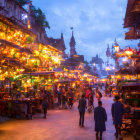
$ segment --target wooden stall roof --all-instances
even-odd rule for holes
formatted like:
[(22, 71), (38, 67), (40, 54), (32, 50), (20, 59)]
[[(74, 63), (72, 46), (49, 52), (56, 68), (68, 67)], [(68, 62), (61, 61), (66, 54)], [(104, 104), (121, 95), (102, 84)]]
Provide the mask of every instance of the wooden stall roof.
[(63, 52), (54, 47), (50, 45), (47, 45), (46, 47), (59, 53), (62, 54)]
[(3, 22), (8, 25), (15, 28), (16, 29), (21, 30), (23, 32), (27, 33), (27, 34), (36, 36), (33, 32), (26, 27), (19, 24), (15, 21), (0, 14), (0, 21)]
[(45, 76), (50, 75), (54, 73), (53, 71), (40, 71), (42, 72), (37, 72), (25, 73), (23, 74), (28, 74), (32, 76)]
[(75, 78), (70, 78), (72, 79), (64, 80), (60, 80), (56, 83), (69, 83), (76, 82), (78, 80)]
[(124, 28), (133, 27), (134, 21), (136, 20), (135, 17), (134, 15), (133, 17), (134, 13), (132, 11), (135, 5), (135, 3), (139, 0), (128, 0), (126, 12), (124, 22)]
[(134, 68), (122, 68), (114, 74), (117, 74), (115, 75), (119, 74), (124, 75), (128, 74), (133, 75), (137, 74), (136, 71), (136, 69)]
[(28, 48), (23, 48), (11, 42), (1, 39), (0, 38), (0, 43), (10, 46), (16, 48), (20, 50), (20, 52), (25, 52), (29, 54), (33, 54), (32, 50)]
[(132, 86), (139, 87), (140, 90), (140, 83), (138, 82), (127, 82), (122, 85), (124, 87), (128, 87)]
[(26, 71), (30, 71), (31, 69), (26, 67), (26, 66), (20, 63), (21, 62), (15, 59), (4, 56), (1, 55), (0, 57), (0, 61), (3, 60), (5, 60), (3, 64), (2, 62), (2, 65), (0, 64), (2, 68), (4, 65), (11, 67), (12, 67), (16, 66), (20, 68), (24, 68)]

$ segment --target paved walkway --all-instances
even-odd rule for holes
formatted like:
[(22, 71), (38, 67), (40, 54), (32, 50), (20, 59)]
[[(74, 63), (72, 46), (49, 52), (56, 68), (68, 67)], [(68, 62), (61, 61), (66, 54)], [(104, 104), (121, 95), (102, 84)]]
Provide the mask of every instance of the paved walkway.
[[(0, 124), (0, 140), (95, 140), (94, 124), (93, 117), (93, 113), (89, 114), (90, 113), (86, 113), (85, 122), (85, 127), (81, 129), (78, 125), (78, 122), (79, 116), (77, 108), (77, 104), (76, 102), (72, 110), (54, 110), (48, 111), (48, 115), (46, 120), (41, 117), (44, 115), (40, 114), (36, 115), (33, 120), (19, 120), (9, 121), (5, 123)], [(114, 133), (114, 127), (112, 124), (112, 119), (110, 109), (111, 111), (112, 98), (107, 97), (103, 97), (102, 102), (103, 100), (103, 105), (106, 109), (108, 117), (108, 120), (106, 124), (107, 130), (103, 135), (103, 140), (115, 140)], [(133, 139), (129, 137), (126, 138), (123, 139), (126, 140), (133, 140)], [(97, 105), (96, 100), (95, 105), (96, 106)]]

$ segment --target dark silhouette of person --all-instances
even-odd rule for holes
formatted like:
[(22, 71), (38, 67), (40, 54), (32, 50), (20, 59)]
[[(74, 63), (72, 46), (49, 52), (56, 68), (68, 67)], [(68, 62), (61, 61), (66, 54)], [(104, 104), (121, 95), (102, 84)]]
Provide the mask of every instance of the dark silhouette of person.
[(103, 131), (107, 131), (106, 130), (105, 122), (107, 121), (107, 117), (106, 110), (102, 107), (102, 103), (100, 100), (98, 103), (98, 107), (95, 108), (94, 113), (95, 127), (96, 135), (96, 139), (98, 139), (99, 138), (98, 135), (100, 132), (100, 140), (102, 140), (102, 135)]
[(87, 108), (86, 104), (85, 95), (82, 95), (81, 99), (79, 101), (78, 108), (80, 117), (79, 122), (79, 126), (84, 127), (84, 121), (85, 109)]
[(120, 97), (119, 96), (115, 96), (115, 100), (116, 102), (112, 104), (111, 113), (112, 111), (112, 117), (114, 122), (113, 122), (115, 126), (116, 131), (115, 136), (116, 134), (116, 138), (118, 138), (119, 133), (121, 125), (122, 125), (122, 120), (123, 112), (124, 108), (123, 110), (123, 104), (120, 102), (119, 101)]
[(42, 102), (42, 106), (44, 113), (44, 118), (46, 118), (47, 111), (48, 107), (48, 101), (46, 97), (45, 97)]

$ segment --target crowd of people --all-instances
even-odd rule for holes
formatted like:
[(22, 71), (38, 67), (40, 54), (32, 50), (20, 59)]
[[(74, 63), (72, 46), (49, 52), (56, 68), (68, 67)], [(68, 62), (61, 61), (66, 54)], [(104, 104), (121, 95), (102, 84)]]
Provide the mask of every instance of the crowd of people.
[[(107, 89), (110, 95), (111, 93), (111, 88), (109, 91), (109, 86), (106, 84), (104, 87), (104, 91), (101, 84), (101, 86), (98, 85), (92, 86), (89, 85), (81, 88), (80, 87), (76, 89), (68, 86), (63, 86), (55, 87), (54, 90), (54, 97), (52, 97), (52, 103), (53, 105), (56, 99), (57, 103), (57, 108), (60, 109), (72, 109), (74, 102), (79, 101), (78, 105), (79, 115), (79, 125), (80, 127), (84, 127), (84, 120), (86, 109), (88, 113), (89, 113), (93, 112), (94, 114), (95, 127), (96, 135), (96, 139), (98, 139), (102, 140), (102, 135), (105, 130), (106, 132), (106, 127), (105, 123), (107, 120), (107, 115), (106, 110), (102, 105), (102, 100), (101, 102), (102, 96), (106, 96)], [(122, 122), (122, 118), (124, 110), (123, 105), (120, 101), (119, 103), (119, 96), (115, 96), (115, 103), (113, 103), (111, 108), (113, 123), (115, 127), (116, 131), (115, 135), (117, 139), (120, 133), (120, 129)], [(41, 103), (42, 107), (42, 111), (44, 115), (43, 118), (46, 118), (47, 116), (47, 111), (50, 105), (50, 95), (51, 95), (48, 91), (44, 90), (43, 92), (42, 90), (42, 99)], [(21, 100), (21, 101), (25, 99), (24, 98), (28, 97), (28, 94), (25, 95), (22, 91), (20, 92), (19, 93), (16, 89), (15, 92), (15, 98)], [(94, 102), (95, 98), (97, 98), (98, 104), (98, 106), (96, 107), (94, 106)], [(27, 108), (30, 108), (30, 101), (29, 104), (26, 104)], [(35, 94), (30, 94), (30, 96), (33, 95)], [(27, 111), (28, 112), (29, 109), (26, 109)], [(31, 114), (31, 113), (25, 113), (27, 114)]]
[[(58, 109), (70, 109), (73, 107), (73, 103), (78, 100), (79, 100), (78, 108), (79, 112), (79, 125), (80, 127), (84, 127), (84, 119), (86, 108), (88, 113), (94, 112), (95, 129), (96, 133), (96, 139), (98, 139), (102, 140), (102, 135), (105, 130), (106, 132), (106, 127), (105, 123), (107, 120), (107, 114), (105, 109), (102, 105), (102, 101), (101, 100), (102, 96), (103, 96), (101, 91), (102, 91), (101, 87), (97, 86), (94, 88), (93, 88), (90, 86), (88, 86), (80, 90), (78, 90), (78, 96), (73, 88), (67, 87), (63, 87), (59, 86), (61, 87), (55, 89), (55, 94), (57, 99)], [(112, 108), (111, 109), (113, 122), (116, 130), (116, 131), (115, 135), (117, 139), (120, 133), (120, 129), (122, 122), (123, 108), (123, 104), (118, 101), (119, 100), (119, 96), (115, 96), (115, 103), (112, 104)], [(46, 118), (47, 110), (49, 105), (48, 102), (49, 97), (48, 96), (44, 96), (42, 103), (42, 107), (44, 115), (43, 117)], [(94, 107), (94, 98), (97, 98), (98, 102), (98, 106), (96, 107)], [(104, 96), (106, 94), (105, 90), (104, 92)], [(43, 94), (46, 95), (48, 94)]]
[[(107, 120), (107, 115), (106, 111), (104, 107), (102, 107), (102, 102), (101, 100), (97, 98), (98, 100), (98, 105), (94, 110), (94, 119), (95, 123), (96, 139), (98, 140), (98, 139), (102, 140), (102, 135), (105, 130), (106, 132), (106, 127), (105, 123)], [(122, 119), (124, 110), (123, 105), (119, 100), (120, 99), (119, 96), (115, 96), (115, 101), (112, 105), (111, 110), (112, 115), (113, 123), (115, 127), (116, 132), (115, 133), (116, 138), (118, 138), (119, 134), (121, 134), (120, 128), (121, 128), (122, 123)], [(85, 112), (87, 108), (87, 97), (83, 94), (80, 100), (79, 101), (78, 108), (80, 117), (79, 120), (79, 125), (80, 127), (84, 127), (84, 120)], [(98, 95), (98, 91), (97, 89), (97, 93)], [(100, 134), (100, 138), (99, 136)]]
[[(74, 88), (68, 87), (64, 87), (60, 86), (60, 87), (55, 89), (55, 99), (57, 99), (58, 110), (59, 109), (72, 109), (73, 105), (74, 102), (79, 101), (78, 105), (79, 115), (79, 125), (80, 127), (84, 127), (84, 121), (86, 109), (88, 113), (89, 113), (93, 112), (94, 114), (95, 127), (96, 135), (96, 139), (99, 140), (99, 139), (102, 140), (102, 135), (105, 130), (106, 132), (106, 122), (108, 117), (107, 116), (106, 110), (102, 105), (102, 96), (110, 95), (108, 96), (109, 98), (112, 94), (112, 89), (106, 84), (103, 90), (102, 86), (97, 86), (99, 85), (93, 86), (86, 86), (83, 88), (79, 88), (75, 90)], [(121, 95), (116, 95), (114, 99), (114, 103), (112, 105), (111, 110), (113, 123), (116, 131), (114, 135), (115, 135), (117, 139), (121, 133), (122, 120), (125, 110), (123, 102), (120, 102)], [(47, 110), (49, 105), (48, 102), (49, 97), (45, 96), (44, 97), (42, 102), (42, 106), (44, 114), (44, 118), (46, 118)], [(96, 98), (98, 102), (98, 106), (96, 107), (94, 106), (94, 102), (95, 98)]]

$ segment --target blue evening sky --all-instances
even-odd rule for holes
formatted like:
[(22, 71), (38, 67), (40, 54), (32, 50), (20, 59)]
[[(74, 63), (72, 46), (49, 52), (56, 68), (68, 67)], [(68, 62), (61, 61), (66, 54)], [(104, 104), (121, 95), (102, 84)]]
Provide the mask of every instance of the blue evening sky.
[(37, 6), (35, 7), (40, 7), (46, 15), (47, 20), (48, 20), (51, 27), (50, 31), (47, 28), (47, 33), (48, 37), (60, 38), (61, 32), (63, 32), (66, 46), (66, 53), (69, 53), (69, 43), (71, 36), (71, 32), (70, 27), (74, 27), (74, 34), (76, 41), (76, 50), (78, 54), (83, 55), (84, 55), (86, 60), (90, 62), (91, 58), (97, 54), (101, 57), (102, 57), (105, 62), (106, 60), (106, 53), (105, 53), (107, 46), (108, 42), (109, 43), (111, 47), (113, 42), (114, 44), (114, 39), (116, 38), (121, 47), (122, 48), (123, 48), (128, 45), (135, 47), (137, 46), (138, 40), (136, 41), (128, 41), (124, 40), (125, 36), (126, 29), (123, 28), (123, 26), (126, 8), (127, 4), (127, 0), (33, 0), (33, 5)]

